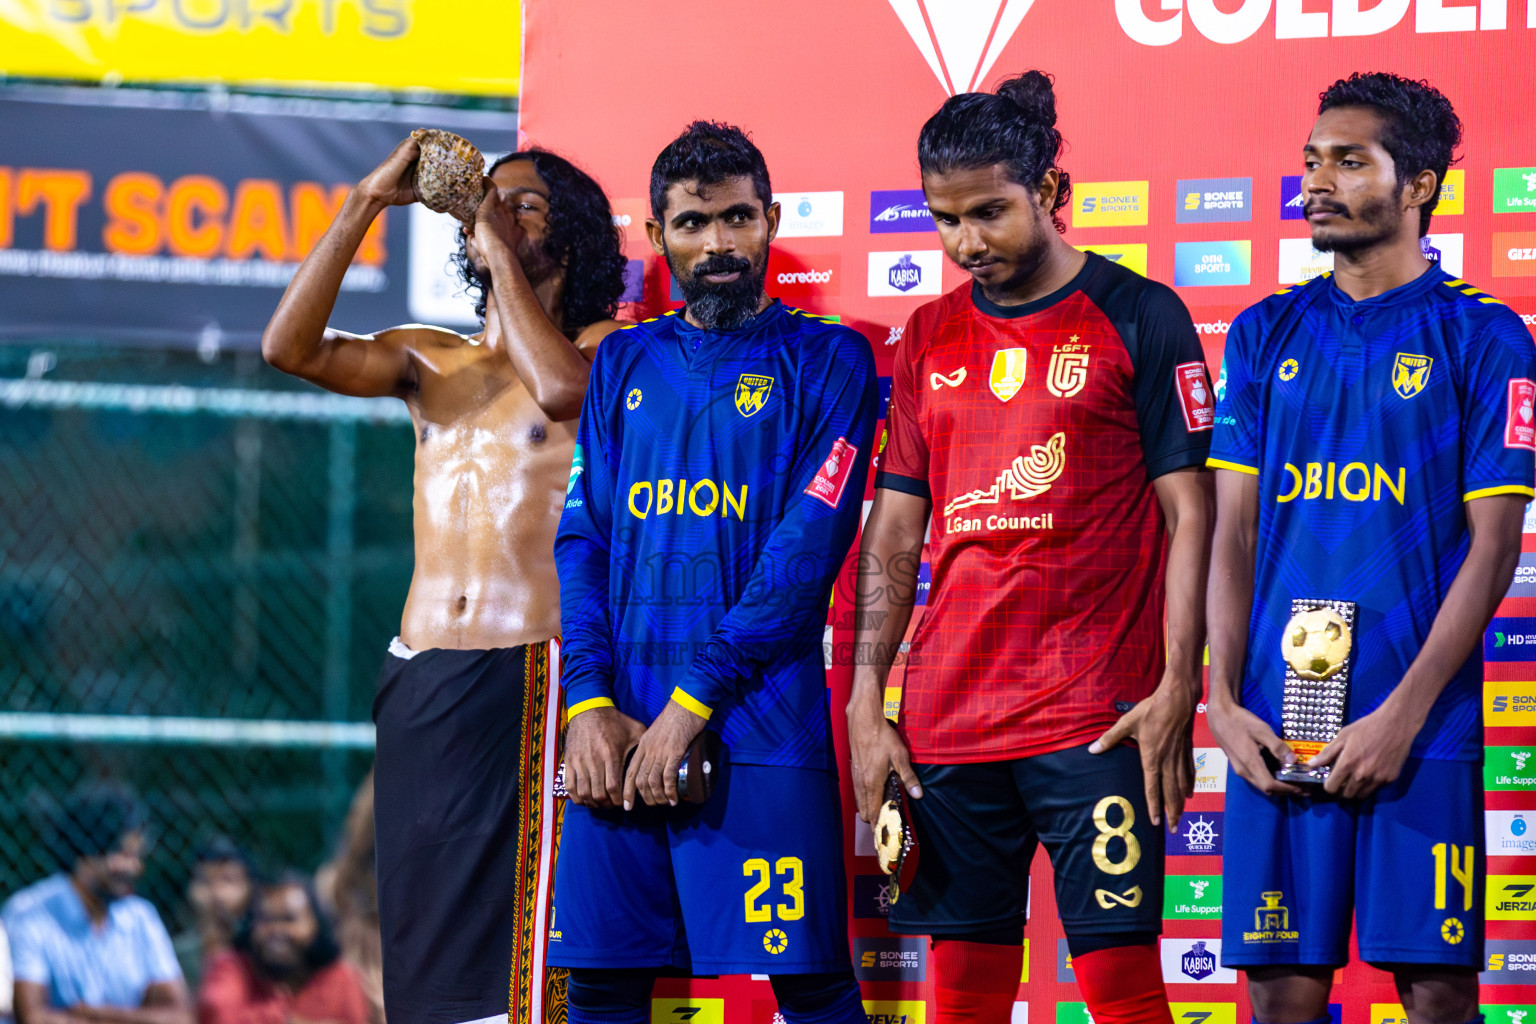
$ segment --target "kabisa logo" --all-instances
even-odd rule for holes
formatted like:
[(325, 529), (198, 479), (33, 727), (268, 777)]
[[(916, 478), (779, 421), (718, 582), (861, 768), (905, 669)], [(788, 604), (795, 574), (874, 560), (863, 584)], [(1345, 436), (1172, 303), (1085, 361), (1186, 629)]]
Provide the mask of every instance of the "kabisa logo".
[[(1409, 0), (1367, 6), (1362, 3), (1334, 3), (1331, 10), (1305, 10), (1301, 4), (1275, 3), (1270, 0), (1245, 0), (1234, 10), (1224, 10), (1213, 3), (1178, 0), (1162, 0), (1161, 5), (1146, 4), (1141, 0), (1116, 0), (1115, 8), (1120, 27), (1132, 41), (1148, 46), (1168, 46), (1184, 37), (1186, 17), (1193, 32), (1216, 44), (1237, 44), (1255, 35), (1270, 19), (1270, 11), (1274, 9), (1272, 37), (1278, 40), (1377, 35), (1393, 29), (1403, 22), (1410, 8)], [(1509, 23), (1505, 4), (1483, 5), (1480, 18), (1478, 6), (1442, 6), (1441, 0), (1416, 0), (1412, 28), (1417, 33), (1505, 30)], [(1148, 10), (1176, 12), (1169, 16), (1153, 17)]]
[(913, 260), (911, 254), (904, 254), (888, 272), (888, 281), (891, 287), (902, 292), (908, 292), (921, 284), (922, 270)]
[(949, 95), (976, 90), (1019, 27), (1035, 0), (1010, 0), (958, 3), (947, 0), (889, 0), (891, 7), (942, 87)]
[(1215, 955), (1207, 949), (1206, 941), (1196, 941), (1187, 952), (1181, 955), (1180, 968), (1183, 974), (1198, 981), (1209, 977), (1216, 972), (1217, 965)]
[(935, 232), (936, 226), (928, 207), (924, 192), (920, 189), (903, 190), (879, 190), (870, 192), (870, 232), (877, 233)]
[(872, 297), (893, 297), (941, 294), (942, 250), (908, 250), (869, 253), (868, 276), (868, 294)]

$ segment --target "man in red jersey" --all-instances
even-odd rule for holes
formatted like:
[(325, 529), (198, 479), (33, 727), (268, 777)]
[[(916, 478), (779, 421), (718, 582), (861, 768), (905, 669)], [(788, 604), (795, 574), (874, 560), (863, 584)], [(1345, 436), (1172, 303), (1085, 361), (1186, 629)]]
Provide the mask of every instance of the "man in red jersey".
[[(1008, 1021), (1020, 973), (1029, 863), (1042, 840), (1054, 864), (1057, 900), (1080, 988), (1096, 1024), (1170, 1024), (1155, 941), (1161, 926), (1164, 847), (1156, 825), (1175, 823), (1193, 786), (1190, 729), (1199, 692), (1212, 495), (1205, 460), (1215, 404), (1189, 313), (1170, 289), (1066, 244), (1054, 215), (1070, 196), (1068, 177), (1055, 166), (1061, 143), (1050, 77), (1031, 71), (986, 93), (953, 96), (923, 127), (918, 146), (924, 189), (946, 251), (974, 280), (913, 314), (896, 354), (887, 436), (859, 561), (859, 646), (873, 656), (857, 667), (848, 711), (856, 796), (866, 822), (878, 811), (888, 772), (900, 773), (921, 848), (914, 880), (890, 912), (892, 931), (930, 935), (939, 1024)], [(932, 591), (906, 667), (899, 734), (882, 714), (884, 681), (910, 618), (916, 575), (931, 514)]]

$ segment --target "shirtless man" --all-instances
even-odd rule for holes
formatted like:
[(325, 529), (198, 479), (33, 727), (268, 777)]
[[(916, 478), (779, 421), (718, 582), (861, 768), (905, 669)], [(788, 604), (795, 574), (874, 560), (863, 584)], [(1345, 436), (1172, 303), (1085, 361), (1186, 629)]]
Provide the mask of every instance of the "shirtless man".
[(552, 549), (571, 465), (576, 426), (596, 345), (613, 328), (625, 263), (608, 201), (594, 181), (560, 157), (539, 151), (518, 152), (492, 164), (486, 198), (464, 234), (460, 264), (471, 290), (479, 293), (484, 329), (471, 337), (433, 326), (406, 325), (364, 336), (326, 327), (343, 277), (368, 227), (387, 207), (415, 201), (410, 175), (418, 144), (409, 138), (353, 189), (333, 224), (294, 276), (263, 337), (263, 355), (272, 366), (344, 395), (401, 397), (409, 407), (415, 429), (415, 568), (401, 624), (380, 678), (375, 704), (377, 856), (386, 1013), (391, 1024), (499, 1021), (510, 1008), (515, 1024), (542, 1019), (545, 892), (551, 851), (541, 849), (549, 824), (546, 770), (556, 758), (545, 738), (557, 729), (548, 641), (559, 633), (561, 608)]

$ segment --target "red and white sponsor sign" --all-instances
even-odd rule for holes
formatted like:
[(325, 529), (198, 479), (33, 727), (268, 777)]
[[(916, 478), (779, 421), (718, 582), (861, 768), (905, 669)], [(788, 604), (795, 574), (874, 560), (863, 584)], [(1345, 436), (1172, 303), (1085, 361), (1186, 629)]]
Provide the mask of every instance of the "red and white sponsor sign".
[(1214, 414), (1215, 398), (1207, 380), (1206, 368), (1202, 362), (1193, 362), (1177, 365), (1175, 372), (1176, 386), (1188, 432), (1211, 430), (1214, 425)]
[(1528, 379), (1511, 379), (1508, 384), (1508, 398), (1505, 443), (1506, 448), (1522, 448), (1536, 452), (1536, 407), (1536, 383)]
[(824, 252), (788, 252), (781, 246), (770, 247), (767, 267), (766, 290), (769, 295), (789, 301), (839, 296), (841, 292), (841, 254)]
[(852, 471), (857, 453), (857, 448), (848, 444), (845, 438), (839, 437), (834, 443), (831, 450), (813, 479), (804, 492), (822, 501), (834, 509), (838, 507)]

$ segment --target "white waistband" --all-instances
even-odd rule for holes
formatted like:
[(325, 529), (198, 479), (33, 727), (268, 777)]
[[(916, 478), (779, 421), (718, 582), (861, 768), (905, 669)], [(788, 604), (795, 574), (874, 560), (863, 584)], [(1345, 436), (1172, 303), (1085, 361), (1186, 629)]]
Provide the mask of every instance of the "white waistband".
[[(408, 660), (416, 656), (419, 652), (413, 650), (404, 643), (399, 636), (395, 636), (391, 641), (388, 648), (388, 654), (404, 660)], [(480, 1024), (480, 1022), (471, 1022), (471, 1024)], [(487, 1018), (488, 1021), (495, 1018)]]

